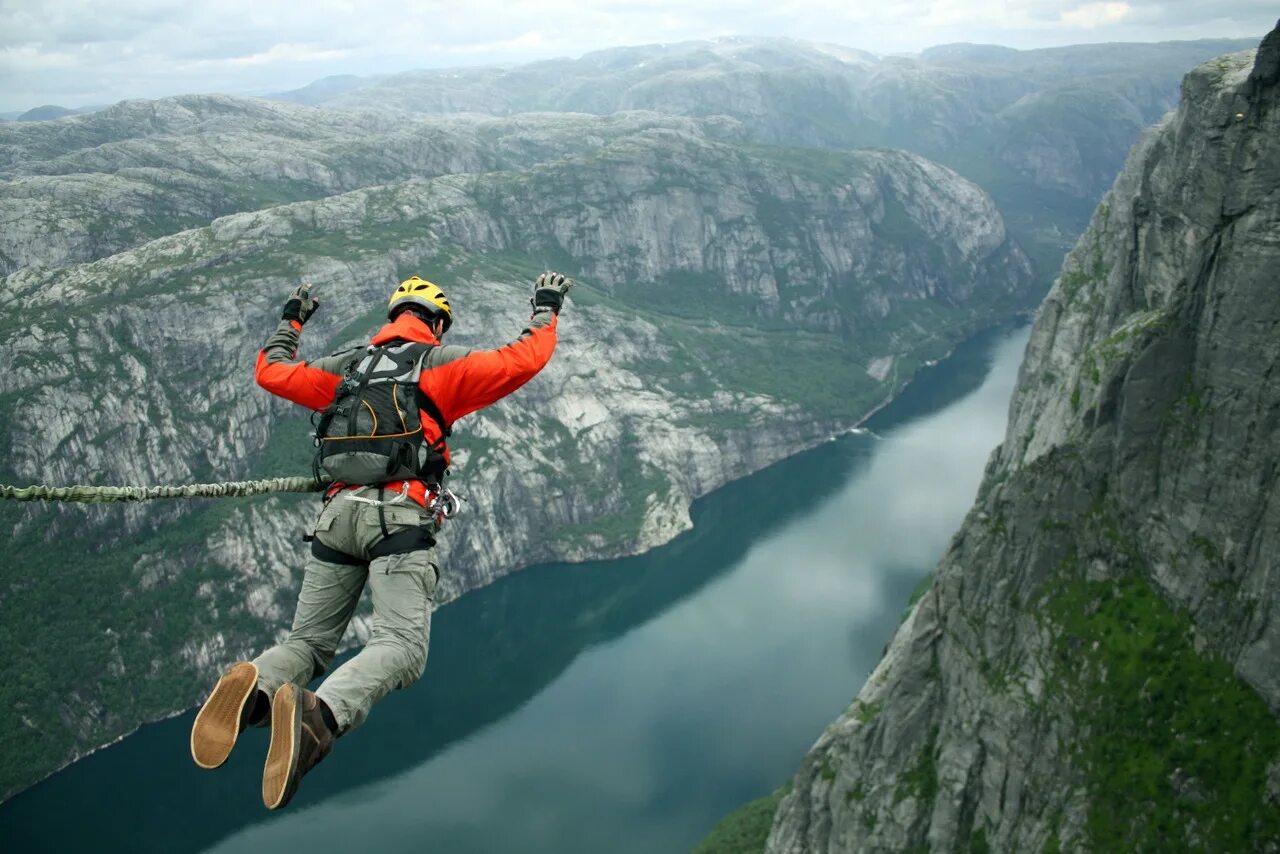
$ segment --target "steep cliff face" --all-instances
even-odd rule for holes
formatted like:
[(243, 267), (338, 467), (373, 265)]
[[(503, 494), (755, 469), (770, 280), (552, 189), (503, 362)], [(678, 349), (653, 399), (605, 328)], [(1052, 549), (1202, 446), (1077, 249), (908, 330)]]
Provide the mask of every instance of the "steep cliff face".
[(912, 610), (852, 707), (819, 738), (780, 806), (767, 846), (773, 852), (880, 850), (1280, 850), (1280, 584), (1275, 557), (1280, 546), (1280, 382), (1280, 290), (1280, 35), (1277, 29), (1258, 50), (1209, 61), (1185, 78), (1182, 105), (1140, 141), (1039, 313), (1013, 399), (1007, 440), (993, 456), (977, 502), (936, 572), (932, 588)]
[[(3, 279), (0, 348), (10, 358), (0, 388), (6, 411), (23, 414), (0, 429), (0, 478), (7, 482), (186, 482), (305, 472), (310, 455), (304, 414), (252, 386), (250, 365), (287, 292), (300, 278), (314, 282), (324, 305), (304, 334), (303, 357), (357, 342), (381, 321), (389, 287), (412, 272), (445, 284), (459, 318), (451, 339), (491, 347), (513, 337), (527, 317), (529, 280), (554, 265), (580, 277), (562, 322), (562, 344), (551, 366), (518, 395), (458, 425), (455, 487), (470, 501), (441, 546), (442, 602), (534, 561), (623, 555), (662, 542), (687, 526), (691, 499), (850, 426), (974, 328), (1011, 315), (1030, 299), (1030, 268), (987, 195), (952, 172), (913, 155), (889, 152), (811, 152), (729, 144), (690, 120), (635, 117), (502, 120), (494, 151), (543, 151), (533, 141), (571, 134), (576, 141), (554, 158), (534, 154), (523, 168), (402, 179), (343, 193), (234, 214), (82, 264), (23, 267)], [(0, 506), (15, 570), (5, 576), (0, 642), (17, 646), (33, 635), (57, 641), (5, 666), (1, 724), (23, 735), (0, 761), (0, 788), (7, 792), (71, 756), (196, 699), (218, 666), (259, 649), (287, 625), (313, 499), (291, 498), (110, 508)], [(166, 127), (159, 137), (122, 129), (125, 147), (95, 154), (79, 146), (66, 156), (143, 158), (186, 155), (202, 138)], [(199, 124), (214, 120), (217, 104), (202, 103)], [(256, 117), (243, 132), (255, 140), (262, 126)], [(462, 122), (465, 136), (492, 124)], [(320, 158), (307, 142), (300, 163)]]

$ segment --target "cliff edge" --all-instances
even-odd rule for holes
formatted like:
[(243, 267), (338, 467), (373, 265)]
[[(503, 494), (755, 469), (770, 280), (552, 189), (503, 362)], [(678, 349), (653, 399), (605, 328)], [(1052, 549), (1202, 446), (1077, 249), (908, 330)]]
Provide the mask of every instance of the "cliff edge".
[(817, 741), (779, 806), (766, 848), (771, 852), (914, 850), (1280, 850), (1280, 512), (1280, 376), (1280, 32), (1277, 28), (1254, 50), (1205, 62), (1184, 79), (1182, 104), (1140, 140), (1039, 311), (1011, 406), (1007, 440), (993, 454), (977, 501), (939, 566), (931, 589), (914, 607), (854, 703)]

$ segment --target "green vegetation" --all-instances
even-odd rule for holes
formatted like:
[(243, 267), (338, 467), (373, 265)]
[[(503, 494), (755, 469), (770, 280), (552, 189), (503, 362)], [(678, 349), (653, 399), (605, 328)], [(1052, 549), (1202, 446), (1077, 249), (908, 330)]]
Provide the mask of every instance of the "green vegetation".
[[(623, 435), (616, 461), (617, 468), (604, 477), (597, 476), (595, 469), (579, 460), (565, 457), (564, 462), (571, 467), (561, 475), (561, 480), (579, 491), (579, 500), (601, 510), (601, 515), (589, 522), (562, 526), (551, 535), (554, 539), (575, 545), (607, 550), (634, 542), (643, 525), (650, 497), (664, 494), (669, 488), (668, 480), (660, 471), (640, 460), (638, 438), (630, 432)], [(548, 421), (544, 435), (553, 435), (553, 430), (564, 431), (563, 424)], [(566, 436), (562, 446), (571, 447), (573, 442)], [(618, 510), (611, 513), (606, 508), (618, 505)]]
[(1073, 302), (1082, 289), (1092, 285), (1095, 281), (1094, 275), (1090, 272), (1078, 269), (1071, 269), (1064, 271), (1059, 281), (1059, 288), (1067, 305)]
[(920, 226), (910, 217), (901, 201), (896, 194), (891, 192), (884, 195), (884, 215), (880, 222), (874, 224), (873, 229), (878, 236), (891, 242), (907, 246), (914, 244), (925, 246), (934, 246), (933, 242)]
[(854, 717), (861, 723), (865, 724), (875, 719), (881, 710), (883, 705), (882, 701), (869, 704), (865, 704), (858, 700), (855, 700), (854, 707)]
[(1280, 811), (1266, 802), (1268, 764), (1280, 760), (1280, 725), (1253, 689), (1238, 679), (1227, 662), (1195, 651), (1190, 617), (1171, 608), (1143, 578), (1133, 575), (1113, 581), (1090, 582), (1076, 577), (1054, 590), (1050, 600), (1050, 616), (1061, 628), (1056, 655), (1067, 701), (1079, 710), (1087, 736), (1074, 755), (1088, 776), (1091, 806), (1086, 827), (1091, 850), (1184, 850), (1191, 847), (1217, 851), (1263, 850), (1267, 840), (1280, 839)]
[(923, 803), (918, 809), (918, 814), (926, 815), (930, 812), (939, 787), (936, 761), (938, 730), (936, 725), (932, 730), (914, 765), (899, 776), (893, 798), (895, 805), (910, 796)]
[(271, 501), (307, 501), (300, 496), (283, 499), (253, 498), (235, 502), (208, 500), (192, 502), (183, 518), (122, 543), (105, 533), (87, 534), (124, 517), (127, 508), (120, 504), (94, 510), (78, 506), (68, 512), (94, 515), (100, 523), (81, 526), (80, 542), (70, 549), (45, 541), (43, 518), (54, 511), (48, 507), (30, 512), (35, 524), (20, 524), (25, 507), (0, 506), (0, 524), (11, 533), (6, 547), (17, 559), (8, 563), (3, 576), (4, 619), (0, 621), (0, 645), (25, 652), (10, 659), (0, 690), (0, 726), (13, 735), (0, 757), (0, 797), (32, 782), (33, 775), (64, 763), (72, 746), (84, 750), (109, 740), (202, 690), (196, 675), (182, 659), (184, 647), (196, 639), (223, 635), (234, 650), (239, 643), (264, 641), (272, 631), (244, 609), (244, 580), (228, 576), (208, 562), (206, 538), (236, 514)]
[(916, 584), (900, 617), (899, 625), (904, 622), (918, 602), (928, 593), (932, 586), (936, 577), (936, 569), (931, 571)]
[(774, 815), (782, 798), (790, 792), (791, 784), (789, 783), (771, 794), (747, 803), (722, 818), (707, 837), (694, 848), (694, 854), (756, 854), (763, 851), (770, 831)]
[(782, 169), (819, 184), (838, 186), (866, 173), (866, 161), (859, 153), (846, 151), (788, 146), (742, 145), (741, 150), (755, 158), (773, 164)]
[(1098, 346), (1098, 356), (1105, 362), (1113, 362), (1130, 349), (1135, 343), (1167, 329), (1172, 321), (1171, 315), (1167, 309), (1161, 308), (1136, 313), (1129, 317)]

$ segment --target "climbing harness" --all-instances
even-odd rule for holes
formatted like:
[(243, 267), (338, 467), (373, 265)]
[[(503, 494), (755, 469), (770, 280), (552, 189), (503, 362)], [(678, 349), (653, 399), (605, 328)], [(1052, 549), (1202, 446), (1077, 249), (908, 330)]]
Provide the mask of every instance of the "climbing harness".
[(404, 481), (395, 496), (389, 499), (383, 499), (383, 491), (379, 488), (379, 497), (376, 499), (358, 495), (349, 489), (339, 493), (343, 499), (379, 507), (379, 508), (403, 503), (408, 498), (409, 481)]
[(408, 497), (408, 482), (390, 499), (384, 498), (385, 487), (379, 485), (377, 500), (346, 491), (332, 495), (325, 501), (339, 498), (375, 506), (382, 538), (368, 550), (368, 558), (348, 554), (325, 544), (314, 533), (303, 535), (303, 541), (310, 544), (312, 555), (325, 562), (353, 566), (367, 566), (371, 559), (432, 548), (436, 543), (435, 537), (445, 520), (456, 514), (460, 506), (460, 497), (442, 485), (433, 485), (431, 496), (419, 525), (393, 533), (389, 530), (384, 512), (386, 507), (402, 504)]

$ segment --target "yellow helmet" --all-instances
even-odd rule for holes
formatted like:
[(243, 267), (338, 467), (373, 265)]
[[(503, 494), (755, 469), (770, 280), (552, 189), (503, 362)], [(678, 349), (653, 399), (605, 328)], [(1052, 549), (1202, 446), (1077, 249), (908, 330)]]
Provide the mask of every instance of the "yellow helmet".
[(403, 309), (409, 306), (414, 306), (426, 309), (428, 314), (434, 317), (438, 316), (444, 318), (444, 332), (448, 329), (452, 322), (451, 306), (445, 294), (438, 286), (415, 275), (401, 283), (391, 296), (388, 306), (388, 317), (392, 319)]

